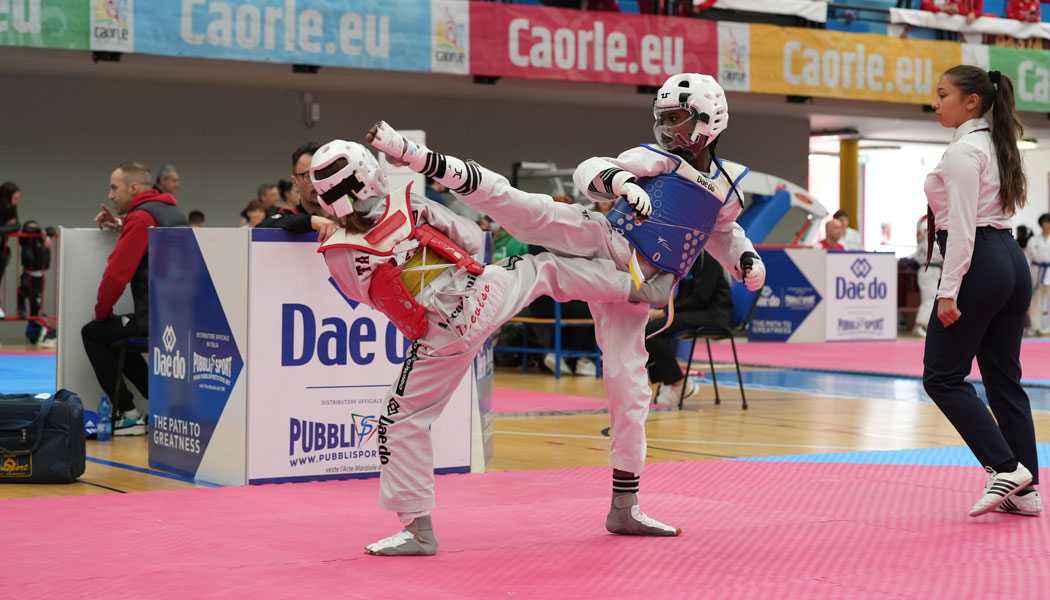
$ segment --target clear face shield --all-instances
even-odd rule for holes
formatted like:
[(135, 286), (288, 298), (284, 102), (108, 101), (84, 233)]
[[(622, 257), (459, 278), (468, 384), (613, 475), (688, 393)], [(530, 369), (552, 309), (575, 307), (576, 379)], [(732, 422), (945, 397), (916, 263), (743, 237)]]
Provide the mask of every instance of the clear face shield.
[(671, 108), (656, 111), (653, 130), (656, 141), (665, 150), (695, 158), (706, 145), (706, 140), (705, 136), (699, 136), (698, 141), (694, 142), (693, 137), (700, 125), (698, 117), (694, 111), (677, 108)]

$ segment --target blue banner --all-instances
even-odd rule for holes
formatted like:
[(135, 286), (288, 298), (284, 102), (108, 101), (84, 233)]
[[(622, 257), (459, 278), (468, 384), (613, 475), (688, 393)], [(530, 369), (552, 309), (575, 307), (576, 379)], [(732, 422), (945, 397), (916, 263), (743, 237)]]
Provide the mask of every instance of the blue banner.
[(179, 2), (139, 2), (134, 7), (134, 52), (174, 56), (406, 71), (429, 71), (431, 63), (430, 0), (269, 0), (183, 0)]
[(801, 324), (816, 308), (823, 298), (814, 284), (802, 272), (785, 250), (762, 249), (761, 256), (769, 274), (756, 305), (755, 311), (749, 325), (749, 339), (753, 341), (788, 341), (797, 330)]
[(149, 462), (151, 466), (190, 477), (197, 476), (199, 466), (244, 365), (240, 350), (235, 341), (224, 309), (194, 234), (194, 228), (153, 228), (150, 233), (150, 428)]

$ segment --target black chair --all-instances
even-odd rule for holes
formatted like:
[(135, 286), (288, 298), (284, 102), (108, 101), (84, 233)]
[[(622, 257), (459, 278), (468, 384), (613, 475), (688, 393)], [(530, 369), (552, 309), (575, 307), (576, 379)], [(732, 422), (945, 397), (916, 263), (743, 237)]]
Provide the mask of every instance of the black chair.
[(115, 407), (125, 388), (125, 383), (124, 368), (128, 351), (136, 352), (140, 354), (148, 352), (149, 348), (149, 337), (129, 337), (118, 340), (110, 346), (119, 349), (117, 368), (116, 381), (114, 387), (114, 397), (111, 401)]
[[(711, 340), (717, 341), (729, 339), (731, 343), (742, 401), (742, 409), (747, 410), (748, 406), (744, 389), (734, 338), (736, 334), (746, 333), (748, 325), (756, 308), (760, 293), (755, 293), (746, 317), (734, 327), (700, 327), (694, 330), (685, 330), (674, 337), (678, 339), (692, 339), (685, 373), (687, 379), (691, 368), (696, 342), (698, 338), (704, 339), (707, 349), (711, 374), (715, 392), (715, 404), (720, 404), (716, 373), (714, 368), (710, 345)], [(679, 410), (683, 408), (685, 392), (688, 386), (683, 384), (678, 406)]]

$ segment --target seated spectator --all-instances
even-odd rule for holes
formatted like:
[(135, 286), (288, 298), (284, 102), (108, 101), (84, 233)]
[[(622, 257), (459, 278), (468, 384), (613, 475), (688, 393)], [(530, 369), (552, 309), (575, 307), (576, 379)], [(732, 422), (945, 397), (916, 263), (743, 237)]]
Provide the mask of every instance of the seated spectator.
[(191, 227), (205, 227), (205, 216), (203, 212), (198, 210), (194, 210), (189, 213), (188, 218), (188, 225)]
[(282, 179), (278, 181), (277, 188), (281, 200), (277, 210), (282, 210), (294, 212), (300, 202), (299, 189), (290, 181)]
[(863, 246), (860, 234), (857, 230), (849, 227), (849, 215), (847, 211), (843, 210), (839, 210), (834, 213), (833, 218), (841, 223), (843, 228), (843, 234), (841, 242), (842, 247), (847, 250), (863, 250)]
[(266, 218), (266, 210), (263, 204), (258, 200), (253, 200), (248, 205), (244, 212), (247, 218), (246, 223), (240, 227), (254, 228)]
[(922, 0), (920, 5), (921, 9), (931, 12), (939, 12), (951, 15), (961, 15), (966, 17), (968, 23), (981, 16), (983, 9), (983, 0)]
[[(51, 239), (56, 233), (52, 227), (42, 230), (37, 221), (27, 220), (22, 227), (22, 233), (31, 235), (35, 237), (20, 237), (19, 241), (23, 271), (17, 293), (17, 308), (18, 318), (40, 317), (43, 302), (44, 280), (44, 273), (50, 266), (50, 250), (52, 243)], [(30, 344), (46, 347), (55, 347), (56, 332), (35, 319), (31, 319), (27, 325), (26, 336)]]
[[(278, 212), (279, 208), (280, 198), (276, 185), (271, 183), (263, 183), (258, 187), (256, 200), (263, 206), (264, 218), (268, 217)], [(240, 214), (240, 219), (238, 223), (238, 227), (254, 227), (254, 225), (249, 224), (248, 209), (247, 206)]]
[[(733, 306), (729, 285), (723, 267), (706, 252), (701, 252), (685, 280), (681, 282), (674, 303), (674, 319), (672, 325), (645, 343), (649, 356), (648, 368), (650, 381), (658, 385), (659, 390), (655, 399), (656, 404), (677, 404), (685, 385), (685, 399), (697, 394), (698, 387), (695, 383), (687, 381), (672, 349), (671, 342), (675, 335), (702, 327), (730, 327), (732, 323)], [(647, 335), (660, 330), (666, 324), (667, 314), (666, 309), (650, 310), (650, 320), (646, 328)]]
[(180, 180), (179, 175), (174, 166), (169, 164), (164, 166), (158, 174), (154, 188), (157, 192), (175, 195), (175, 194), (180, 185)]
[[(149, 282), (148, 233), (149, 227), (172, 227), (185, 226), (187, 222), (174, 197), (151, 189), (152, 178), (148, 168), (138, 162), (121, 163), (111, 174), (109, 198), (116, 210), (115, 216), (104, 203), (94, 220), (100, 229), (120, 230), (120, 236), (110, 256), (99, 286), (93, 319), (81, 329), (85, 351), (96, 375), (99, 385), (112, 400), (114, 413), (112, 420), (114, 435), (146, 434), (146, 421), (134, 403), (132, 393), (125, 386), (120, 397), (115, 397), (119, 350), (113, 347), (115, 342), (132, 337), (149, 337)], [(148, 398), (149, 366), (140, 354), (132, 352), (127, 355), (123, 372), (119, 376), (128, 378), (144, 397)], [(118, 299), (129, 285), (134, 304), (134, 314), (115, 316), (112, 310)]]
[(832, 218), (826, 223), (825, 228), (826, 237), (821, 242), (821, 247), (827, 250), (843, 250), (845, 249), (841, 242), (844, 233), (842, 223), (838, 219)]
[(297, 205), (291, 209), (282, 207), (258, 225), (262, 228), (279, 228), (292, 233), (301, 234), (316, 231), (325, 239), (333, 233), (339, 226), (328, 218), (325, 209), (321, 207), (317, 193), (310, 179), (309, 169), (313, 155), (321, 148), (320, 144), (313, 142), (306, 142), (294, 150), (291, 156), (292, 170), (291, 181), (299, 201)]
[(1006, 17), (1020, 21), (1033, 22), (1039, 22), (1041, 19), (1041, 9), (1039, 0), (1009, 0), (1006, 9)]

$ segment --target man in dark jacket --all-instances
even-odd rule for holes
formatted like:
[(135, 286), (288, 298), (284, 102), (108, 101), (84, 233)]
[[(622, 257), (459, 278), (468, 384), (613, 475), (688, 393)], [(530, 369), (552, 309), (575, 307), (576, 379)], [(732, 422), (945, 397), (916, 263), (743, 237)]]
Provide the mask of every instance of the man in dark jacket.
[[(81, 328), (85, 350), (103, 390), (111, 397), (114, 408), (113, 435), (145, 434), (145, 417), (136, 409), (131, 392), (125, 388), (120, 397), (115, 397), (118, 351), (112, 347), (116, 341), (130, 337), (147, 337), (149, 333), (149, 313), (148, 231), (149, 227), (171, 227), (188, 225), (186, 218), (172, 195), (152, 189), (152, 178), (148, 168), (141, 164), (131, 162), (122, 164), (111, 173), (109, 198), (116, 210), (116, 217), (105, 204), (94, 220), (101, 229), (119, 229), (120, 236), (110, 256), (99, 287), (93, 320)], [(141, 355), (132, 351), (126, 357), (124, 373), (144, 397), (148, 397), (148, 365)], [(113, 306), (130, 283), (135, 312), (130, 315), (115, 316)]]
[[(685, 378), (670, 344), (672, 338), (683, 331), (694, 330), (699, 327), (731, 327), (733, 309), (731, 293), (723, 267), (706, 252), (702, 252), (693, 265), (686, 279), (681, 282), (674, 304), (674, 319), (671, 327), (645, 342), (649, 355), (648, 369), (651, 382), (660, 384), (660, 391), (656, 399), (657, 404), (677, 404), (682, 393), (682, 386), (686, 385), (685, 398), (694, 395), (699, 388)], [(666, 322), (666, 310), (650, 311), (650, 320), (647, 326), (647, 335), (662, 328)]]
[(291, 181), (299, 193), (300, 203), (292, 209), (282, 207), (259, 223), (258, 228), (280, 228), (293, 233), (306, 233), (316, 230), (323, 239), (327, 239), (338, 229), (338, 225), (327, 217), (310, 179), (310, 164), (313, 156), (320, 148), (320, 144), (313, 142), (306, 142), (295, 150), (291, 157), (293, 172)]

